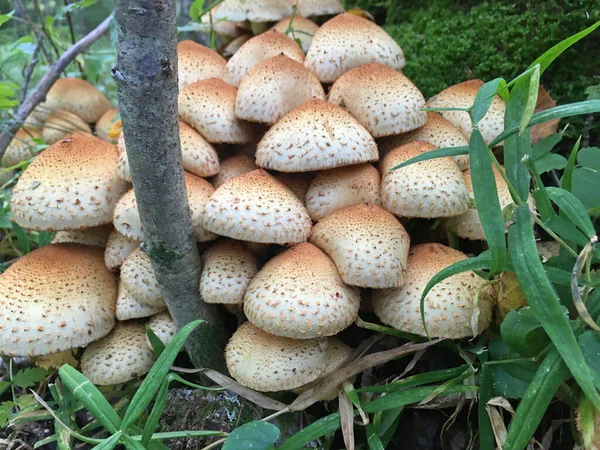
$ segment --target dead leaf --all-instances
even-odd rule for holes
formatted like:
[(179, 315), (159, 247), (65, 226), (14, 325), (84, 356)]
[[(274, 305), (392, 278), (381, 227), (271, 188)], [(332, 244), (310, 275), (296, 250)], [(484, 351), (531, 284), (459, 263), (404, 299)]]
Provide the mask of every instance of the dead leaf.
[[(560, 119), (555, 119), (553, 120), (536, 125), (530, 128), (530, 136), (531, 144), (534, 145), (546, 137), (557, 132)], [(556, 106), (556, 102), (542, 85), (540, 85), (538, 91), (538, 97), (534, 113), (537, 113), (551, 108)]]
[(338, 391), (339, 411), (343, 438), (345, 446), (347, 450), (354, 450), (355, 446), (354, 433), (354, 421), (353, 404), (344, 390), (340, 388)]
[(486, 410), (490, 419), (496, 443), (498, 449), (502, 449), (506, 440), (507, 435), (507, 431), (502, 414), (499, 407), (493, 406), (488, 403), (486, 406)]

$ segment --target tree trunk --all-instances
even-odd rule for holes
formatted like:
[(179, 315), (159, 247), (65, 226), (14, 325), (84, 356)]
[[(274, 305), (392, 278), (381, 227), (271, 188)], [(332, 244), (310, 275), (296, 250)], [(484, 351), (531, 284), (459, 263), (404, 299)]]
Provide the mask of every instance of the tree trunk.
[(150, 258), (165, 301), (176, 324), (180, 327), (197, 318), (208, 322), (199, 326), (186, 342), (186, 348), (195, 366), (223, 369), (223, 349), (226, 339), (225, 330), (216, 307), (205, 303), (199, 298), (199, 280), (201, 265), (192, 227), (184, 180), (178, 126), (177, 93), (176, 0), (115, 0), (115, 14), (117, 29), (117, 57), (112, 73), (116, 83), (124, 136), (139, 213), (145, 232), (143, 247)]

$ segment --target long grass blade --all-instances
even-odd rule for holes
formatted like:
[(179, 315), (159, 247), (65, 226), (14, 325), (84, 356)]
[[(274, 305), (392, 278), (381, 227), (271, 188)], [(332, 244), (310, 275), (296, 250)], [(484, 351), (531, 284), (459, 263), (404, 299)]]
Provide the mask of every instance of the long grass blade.
[(585, 207), (577, 197), (564, 189), (553, 187), (548, 187), (546, 189), (550, 198), (568, 218), (572, 223), (576, 225), (579, 229), (585, 233), (588, 238), (592, 238), (595, 234), (595, 229)]
[(469, 154), (469, 148), (466, 146), (461, 146), (459, 147), (452, 147), (435, 149), (421, 154), (406, 161), (398, 165), (391, 168), (390, 171), (394, 171), (412, 164), (427, 160), (451, 156), (465, 155)]

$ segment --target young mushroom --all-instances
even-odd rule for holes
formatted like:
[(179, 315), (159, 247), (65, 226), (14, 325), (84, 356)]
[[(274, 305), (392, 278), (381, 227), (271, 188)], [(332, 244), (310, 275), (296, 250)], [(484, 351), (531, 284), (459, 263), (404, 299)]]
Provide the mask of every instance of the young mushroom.
[(91, 246), (99, 247), (103, 249), (106, 247), (109, 235), (112, 230), (112, 225), (104, 225), (102, 226), (70, 231), (61, 231), (57, 232), (51, 242), (52, 244), (63, 243), (73, 243)]
[[(154, 333), (159, 340), (166, 346), (172, 341), (178, 331), (177, 327), (170, 315), (167, 311), (153, 315), (148, 321), (147, 325)], [(150, 340), (146, 340), (150, 348), (151, 348)]]
[(139, 301), (129, 294), (123, 283), (121, 281), (119, 284), (115, 313), (118, 321), (124, 321), (134, 319), (149, 317), (155, 314), (163, 312), (166, 308), (166, 306), (163, 301), (162, 305), (159, 303), (152, 304), (144, 303)]
[(285, 34), (291, 26), (291, 31), (287, 34), (294, 39), (299, 40), (302, 49), (305, 54), (308, 51), (314, 35), (319, 28), (319, 26), (311, 20), (298, 14), (298, 9), (293, 18), (291, 16), (282, 19), (271, 28), (272, 29)]
[(225, 70), (227, 62), (223, 57), (213, 50), (191, 40), (184, 40), (177, 43), (178, 69), (178, 75), (179, 91), (188, 85), (192, 83), (213, 77), (223, 79), (225, 75)]
[(96, 123), (100, 118), (111, 106), (104, 94), (89, 82), (79, 78), (59, 78), (53, 85), (46, 96), (46, 101), (40, 105), (40, 112), (46, 115), (56, 110), (66, 110), (76, 115), (89, 124)]
[(137, 301), (144, 304), (165, 307), (164, 300), (160, 291), (158, 282), (155, 275), (149, 256), (139, 248), (126, 258), (121, 267), (121, 274), (120, 279), (121, 283), (129, 295)]
[(56, 110), (48, 115), (42, 133), (43, 138), (46, 143), (50, 145), (55, 143), (64, 138), (68, 135), (73, 133), (92, 134), (92, 130), (89, 125), (76, 115), (66, 110)]
[(253, 171), (259, 168), (255, 163), (254, 159), (247, 155), (243, 154), (234, 155), (224, 160), (220, 163), (220, 172), (210, 180), (212, 185), (216, 189), (231, 179), (239, 175)]
[(42, 138), (41, 129), (33, 128), (28, 126), (19, 128), (10, 142), (2, 158), (2, 167), (11, 167), (31, 158), (35, 155), (34, 151), (37, 145), (34, 140)]
[(118, 270), (126, 258), (135, 250), (140, 247), (140, 242), (126, 237), (114, 229), (109, 234), (106, 244), (104, 257), (106, 266), (109, 270), (114, 272)]

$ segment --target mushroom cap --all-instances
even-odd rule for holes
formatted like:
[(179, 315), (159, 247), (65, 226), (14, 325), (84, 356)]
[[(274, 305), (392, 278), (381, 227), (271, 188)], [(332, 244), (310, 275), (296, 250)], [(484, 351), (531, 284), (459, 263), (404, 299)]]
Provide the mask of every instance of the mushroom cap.
[(88, 123), (96, 123), (98, 120), (111, 106), (105, 95), (89, 82), (78, 78), (59, 78), (50, 89), (43, 104), (43, 111), (50, 112), (57, 110), (66, 110), (78, 116), (84, 121)]
[(437, 148), (424, 141), (414, 141), (408, 144), (396, 148), (386, 155), (381, 166), (382, 173), (381, 200), (385, 209), (400, 217), (407, 217), (436, 218), (457, 216), (467, 211), (469, 200), (462, 173), (456, 162), (450, 157), (439, 158), (425, 161), (410, 165), (394, 171), (389, 170), (399, 164), (423, 153)]
[(259, 168), (257, 167), (254, 161), (254, 159), (247, 155), (243, 154), (239, 154), (230, 157), (224, 160), (220, 163), (220, 172), (211, 179), (212, 186), (216, 189), (231, 179), (239, 175), (253, 171)]
[(177, 43), (178, 67), (178, 78), (179, 90), (192, 83), (213, 77), (223, 79), (227, 62), (224, 58), (215, 51), (191, 40), (185, 40)]
[(57, 232), (51, 242), (52, 244), (65, 243), (72, 243), (98, 247), (105, 249), (109, 235), (112, 231), (112, 227), (109, 223), (109, 225), (70, 231), (61, 231)]
[(307, 240), (312, 224), (308, 213), (301, 201), (297, 198), (293, 192), (266, 172), (262, 170), (254, 170), (231, 179), (218, 188), (210, 198), (206, 206), (203, 223), (205, 230), (235, 239), (263, 243), (285, 244), (303, 242)]
[(376, 62), (386, 65), (396, 70), (402, 69), (406, 63), (402, 50), (395, 40), (380, 27), (369, 20), (349, 13), (343, 13), (324, 23), (315, 34), (306, 56), (305, 65), (316, 74), (320, 81), (324, 83), (332, 83), (344, 73), (354, 68), (367, 63)]
[(195, 24), (198, 28), (198, 31), (210, 35), (212, 29), (216, 35), (232, 37), (240, 36), (243, 31), (241, 27), (238, 27), (238, 23), (228, 20), (215, 20), (215, 16), (223, 4), (219, 3), (210, 10), (212, 14), (212, 21), (209, 13), (205, 14), (200, 17), (200, 22)]
[(11, 167), (34, 156), (38, 152), (34, 152), (35, 148), (37, 145), (33, 140), (42, 138), (41, 130), (29, 127), (21, 127), (15, 134), (4, 154), (2, 158), (2, 167)]
[(0, 331), (1, 353), (8, 356), (34, 356), (55, 353), (85, 345), (107, 334), (115, 325), (115, 305), (117, 294), (117, 278), (104, 267), (101, 249), (77, 244), (54, 244), (37, 249), (19, 259), (0, 276)]
[(107, 110), (98, 120), (95, 125), (95, 132), (98, 137), (109, 142), (113, 140), (109, 136), (110, 131), (113, 127), (119, 116), (119, 107), (115, 107)]
[(339, 0), (298, 0), (297, 9), (296, 13), (303, 17), (320, 16), (338, 14), (344, 12), (344, 8)]
[(560, 243), (553, 241), (539, 241), (535, 243), (540, 257), (541, 256), (544, 260), (547, 260), (554, 257), (558, 257), (560, 253)]
[(147, 347), (145, 327), (142, 322), (134, 321), (128, 322), (119, 322), (110, 334), (88, 346), (82, 355), (81, 364), (81, 371), (94, 385), (110, 385), (123, 383), (144, 375), (149, 372), (156, 359), (153, 351)]
[(321, 84), (314, 74), (307, 69), (300, 63), (293, 60), (283, 54), (281, 54), (260, 62), (253, 67), (240, 82), (236, 102), (236, 114), (238, 118), (254, 122), (273, 124), (283, 116), (312, 98), (318, 98), (325, 101), (325, 94)]
[[(214, 189), (212, 185), (204, 179), (188, 173), (184, 171), (184, 176), (195, 238), (199, 242), (209, 241), (215, 239), (215, 235), (209, 232), (202, 226), (202, 222), (205, 210), (205, 206)], [(142, 241), (144, 236), (137, 206), (135, 194), (132, 188), (118, 202), (114, 210), (114, 218), (113, 223), (116, 230), (127, 237), (134, 240)]]
[[(170, 343), (178, 332), (178, 328), (168, 312), (166, 311), (154, 315), (148, 320), (147, 324), (162, 343), (166, 346)], [(152, 348), (150, 343), (148, 339), (148, 345)]]
[(310, 172), (303, 172), (301, 173), (280, 173), (276, 175), (277, 180), (278, 180), (286, 186), (303, 202), (306, 194), (310, 185), (316, 176)]
[(328, 169), (366, 162), (377, 161), (379, 157), (375, 141), (364, 127), (348, 113), (338, 106), (315, 98), (288, 113), (269, 129), (257, 146), (256, 155), (256, 162), (260, 167), (285, 172), (302, 172)]
[(78, 360), (75, 358), (74, 353), (75, 349), (70, 349), (65, 351), (64, 351), (47, 355), (43, 355), (31, 357), (31, 361), (37, 366), (42, 368), (46, 370), (58, 369), (64, 365), (67, 364), (76, 369), (79, 364)]
[(106, 266), (109, 270), (114, 272), (118, 270), (126, 258), (136, 249), (140, 247), (140, 242), (130, 239), (113, 229), (110, 233), (107, 241), (104, 256)]
[(235, 54), (252, 36), (248, 34), (243, 34), (236, 38), (228, 44), (225, 47), (222, 51), (223, 57), (229, 57)]
[(225, 350), (226, 363), (229, 373), (240, 383), (255, 390), (265, 392), (273, 392), (293, 389), (316, 379), (327, 368), (328, 356), (327, 352), (329, 339), (307, 339), (299, 340), (271, 335), (254, 326), (249, 321), (240, 326), (232, 336)]
[[(417, 140), (425, 141), (439, 148), (468, 146), (469, 142), (463, 135), (458, 128), (440, 114), (435, 112), (427, 112), (427, 120), (422, 127), (410, 132), (399, 135), (386, 137), (379, 142), (380, 155), (399, 146), (404, 145)], [(469, 166), (469, 155), (460, 155), (452, 157), (463, 170)]]
[(218, 242), (203, 253), (202, 257), (203, 267), (200, 282), (200, 296), (207, 303), (230, 304), (241, 304), (248, 285), (257, 272), (259, 266), (258, 259), (243, 242), (227, 239)]
[(340, 208), (360, 203), (369, 203), (375, 205), (381, 205), (380, 196), (381, 177), (376, 168), (370, 164), (360, 164), (352, 166), (343, 167), (327, 171), (318, 172), (308, 189), (305, 196), (305, 203), (312, 220), (317, 221)]
[[(479, 79), (473, 79), (448, 87), (427, 101), (427, 107), (436, 108), (464, 108), (471, 107), (474, 103), (477, 92), (485, 82)], [(488, 144), (500, 134), (504, 129), (504, 115), (506, 106), (503, 100), (499, 96), (495, 96), (486, 115), (478, 122), (478, 127), (481, 132), (486, 144)], [(440, 114), (458, 128), (463, 135), (469, 140), (472, 130), (472, 126), (470, 117), (468, 113), (464, 111), (442, 111)], [(498, 146), (504, 146), (501, 142)]]
[[(319, 28), (319, 26), (311, 20), (301, 16), (296, 12), (292, 22), (292, 28), (293, 32), (289, 33), (291, 37), (299, 40), (303, 51), (305, 54), (307, 52), (314, 35)], [(284, 33), (287, 31), (291, 20), (291, 16), (288, 16), (279, 21), (271, 28), (279, 32)], [(303, 3), (299, 3), (299, 7)]]
[(119, 179), (117, 175), (118, 150), (115, 146), (91, 135), (74, 134), (52, 145), (37, 156), (21, 176), (13, 191), (11, 202), (11, 209), (15, 222), (25, 228), (40, 231), (72, 230), (93, 227), (109, 223), (112, 219), (112, 212), (118, 200), (127, 189), (127, 183)]
[[(425, 319), (430, 336), (435, 337), (456, 339), (480, 334), (490, 324), (493, 305), (492, 290), (490, 286), (484, 287), (486, 281), (471, 271), (467, 271), (453, 276), (442, 281), (432, 288), (425, 300)], [(373, 291), (372, 298), (373, 310), (382, 322), (404, 332), (426, 336), (421, 320), (420, 298), (427, 283), (441, 270), (459, 261), (467, 259), (465, 254), (437, 243), (428, 243), (412, 247), (408, 259), (408, 266), (405, 276), (405, 283), (403, 287)]]
[(297, 339), (306, 339), (334, 335), (347, 327), (356, 319), (360, 303), (360, 289), (345, 284), (340, 276), (334, 262), (320, 249), (309, 243), (301, 243), (270, 259), (251, 281), (244, 298), (244, 311), (249, 320), (256, 326), (271, 334)]
[(238, 119), (235, 115), (235, 106), (237, 89), (218, 78), (210, 78), (192, 83), (181, 90), (178, 99), (178, 109), (180, 119), (193, 127), (210, 143), (226, 143), (243, 144), (249, 142), (252, 137), (252, 125)]
[(294, 0), (252, 0), (248, 1), (232, 0), (224, 0), (213, 14), (213, 20), (225, 20), (237, 22), (243, 22), (247, 20), (253, 22), (268, 22), (277, 21), (291, 14), (294, 4)]
[(249, 39), (227, 62), (225, 80), (234, 87), (238, 87), (241, 81), (246, 75), (250, 69), (260, 62), (278, 55), (283, 54), (301, 64), (304, 64), (304, 54), (300, 46), (290, 37), (282, 33), (275, 30), (271, 30)]
[(403, 74), (385, 65), (378, 63), (368, 63), (352, 69), (343, 74), (335, 82), (328, 93), (328, 101), (342, 107), (355, 117), (375, 138), (407, 132), (423, 126), (426, 122), (427, 116), (425, 112), (419, 110), (425, 106), (425, 99), (419, 89)]
[(149, 257), (145, 252), (140, 249), (136, 249), (126, 258), (121, 267), (121, 274), (120, 279), (128, 294), (137, 301), (145, 304), (164, 307), (165, 303), (163, 298)]
[(76, 115), (66, 110), (56, 110), (48, 115), (43, 128), (42, 135), (45, 142), (50, 145), (55, 143), (62, 139), (67, 135), (75, 133), (92, 134), (92, 131), (89, 125)]
[(140, 318), (148, 317), (166, 310), (166, 305), (158, 306), (160, 305), (152, 305), (140, 302), (130, 295), (122, 282), (119, 285), (115, 311), (117, 320), (122, 321)]
[(309, 241), (321, 249), (333, 259), (344, 282), (350, 285), (377, 289), (399, 287), (403, 285), (410, 243), (410, 237), (400, 222), (390, 213), (378, 206), (363, 203), (346, 207), (338, 210), (320, 220), (312, 229)]

